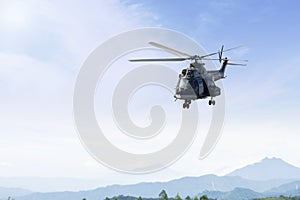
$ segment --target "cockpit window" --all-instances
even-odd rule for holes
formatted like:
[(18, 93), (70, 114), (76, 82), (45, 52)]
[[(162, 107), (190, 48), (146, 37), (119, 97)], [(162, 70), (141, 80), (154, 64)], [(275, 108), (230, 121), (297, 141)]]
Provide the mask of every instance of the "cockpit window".
[(186, 75), (186, 71), (188, 70), (184, 69), (182, 71), (182, 75), (185, 76)]
[(187, 76), (192, 77), (193, 77), (194, 73), (194, 71), (192, 70), (188, 70), (187, 75)]

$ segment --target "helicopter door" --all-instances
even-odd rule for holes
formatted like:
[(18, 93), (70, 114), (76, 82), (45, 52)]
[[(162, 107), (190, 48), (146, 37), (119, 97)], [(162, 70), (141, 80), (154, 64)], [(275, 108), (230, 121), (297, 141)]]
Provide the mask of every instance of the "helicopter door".
[(199, 96), (201, 96), (204, 92), (204, 87), (202, 79), (198, 79), (197, 81), (199, 88), (198, 86)]

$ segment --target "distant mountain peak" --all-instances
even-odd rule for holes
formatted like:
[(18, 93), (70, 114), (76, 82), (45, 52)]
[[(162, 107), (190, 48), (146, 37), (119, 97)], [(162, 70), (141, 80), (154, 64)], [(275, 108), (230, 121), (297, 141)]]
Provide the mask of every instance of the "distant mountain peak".
[(275, 157), (266, 157), (260, 161), (267, 161), (271, 160), (284, 161), (282, 159)]
[(271, 162), (269, 161), (274, 162), (282, 162), (287, 164), (289, 164), (280, 158), (276, 157), (265, 157), (265, 158), (258, 162), (261, 162), (259, 163), (264, 162)]
[(227, 175), (228, 176), (240, 176), (240, 177), (252, 180), (264, 180), (285, 179), (299, 179), (300, 177), (300, 168), (298, 168), (290, 164), (279, 158), (275, 157), (266, 157), (260, 161), (253, 164), (248, 165), (242, 168), (236, 170)]

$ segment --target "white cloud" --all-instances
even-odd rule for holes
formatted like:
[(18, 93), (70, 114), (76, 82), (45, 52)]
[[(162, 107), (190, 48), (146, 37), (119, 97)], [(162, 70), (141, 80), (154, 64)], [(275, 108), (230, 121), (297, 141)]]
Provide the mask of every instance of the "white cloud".
[(117, 0), (107, 1), (101, 0), (103, 1), (88, 1), (84, 2), (78, 1), (76, 3), (73, 1), (49, 1), (47, 6), (43, 6), (40, 12), (41, 15), (49, 19), (54, 27), (53, 31), (58, 34), (59, 34), (62, 39), (63, 46), (77, 65), (81, 63), (92, 50), (104, 41), (114, 35), (139, 27), (149, 26), (155, 24), (155, 15), (147, 11), (139, 4), (131, 4), (129, 3), (126, 5)]

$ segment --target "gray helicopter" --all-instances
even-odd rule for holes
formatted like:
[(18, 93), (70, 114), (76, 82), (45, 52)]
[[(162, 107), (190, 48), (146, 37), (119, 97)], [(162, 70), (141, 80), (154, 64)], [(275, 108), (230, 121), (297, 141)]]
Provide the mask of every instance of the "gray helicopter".
[[(211, 105), (215, 105), (215, 101), (213, 98), (221, 94), (221, 89), (215, 85), (215, 81), (225, 78), (225, 70), (228, 65), (242, 66), (246, 66), (246, 64), (230, 63), (228, 57), (222, 58), (222, 53), (239, 48), (243, 46), (243, 45), (231, 48), (224, 50), (224, 44), (218, 52), (216, 52), (201, 56), (197, 55), (190, 55), (186, 53), (173, 49), (155, 42), (149, 42), (149, 44), (155, 47), (162, 49), (179, 57), (173, 58), (157, 58), (135, 59), (128, 60), (131, 62), (150, 62), (157, 61), (155, 62), (172, 61), (181, 61), (190, 60), (191, 62), (188, 68), (181, 70), (183, 71), (179, 74), (179, 78), (176, 86), (174, 98), (180, 100), (184, 100), (183, 108), (189, 108), (192, 100), (203, 99), (210, 97), (208, 104)], [(217, 60), (221, 63), (220, 70), (206, 70), (204, 60)], [(218, 58), (207, 58), (213, 55), (218, 55)], [(237, 61), (248, 62), (248, 60), (234, 60)]]

